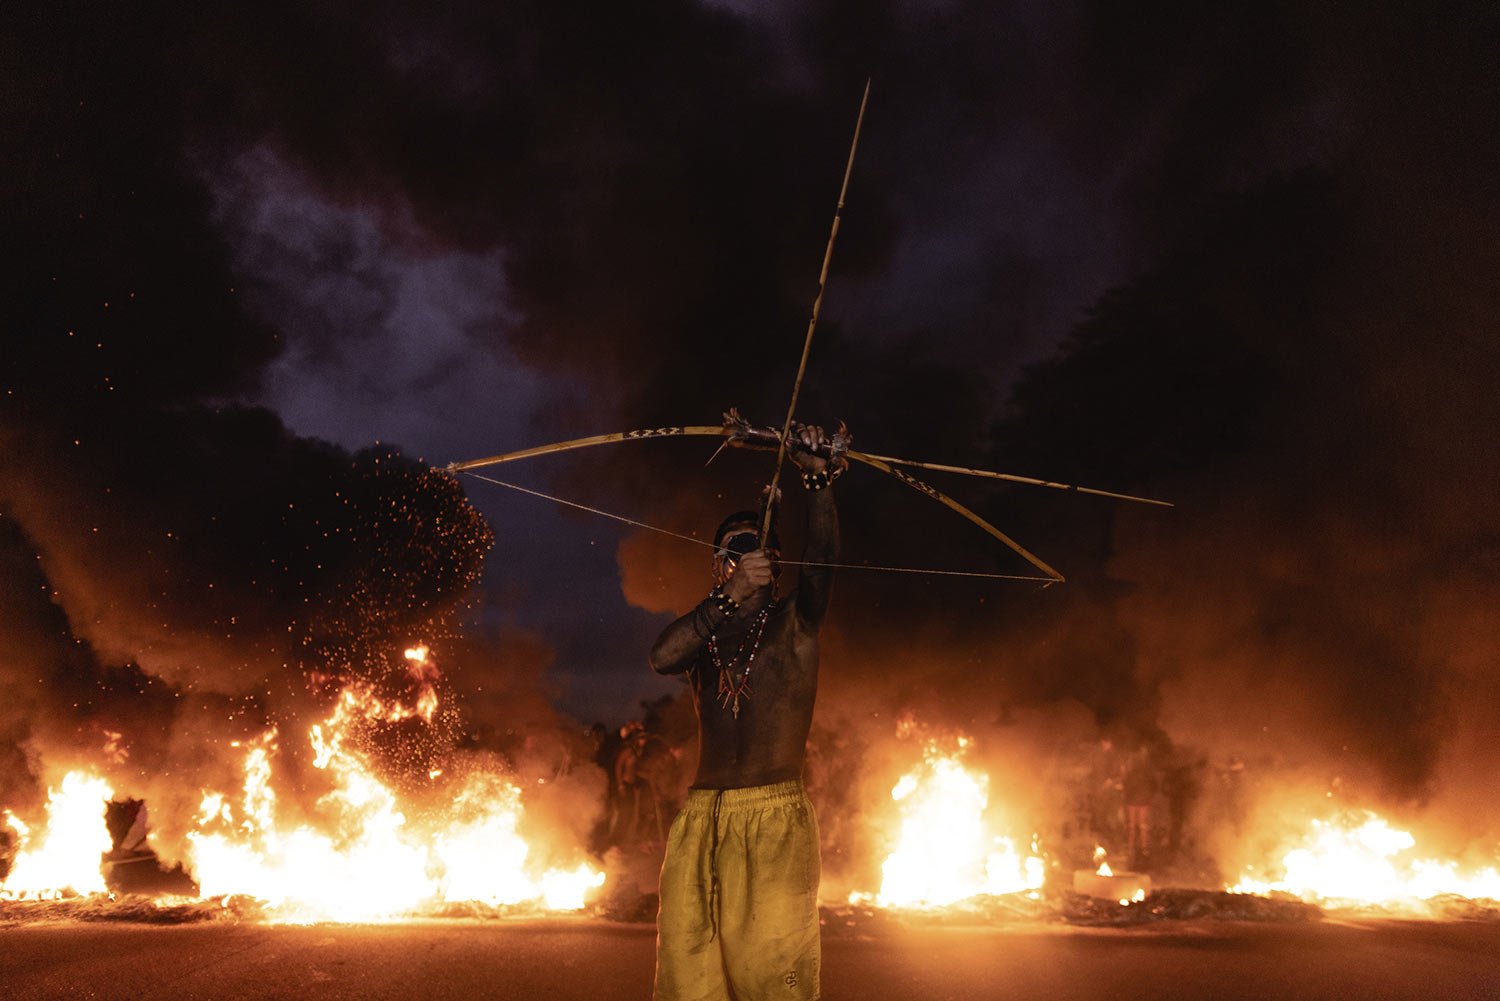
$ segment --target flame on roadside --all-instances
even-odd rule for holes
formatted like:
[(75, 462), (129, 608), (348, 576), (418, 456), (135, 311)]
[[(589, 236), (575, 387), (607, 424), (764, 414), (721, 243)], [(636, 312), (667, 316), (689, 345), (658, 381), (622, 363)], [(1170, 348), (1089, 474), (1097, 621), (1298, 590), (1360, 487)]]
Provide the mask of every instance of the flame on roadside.
[[(331, 715), (308, 731), (314, 766), (329, 773), (333, 788), (316, 802), (317, 827), (282, 822), (272, 781), (278, 733), (271, 729), (249, 747), (244, 758), (244, 782), (237, 796), (205, 791), (196, 830), (189, 833), (191, 869), (205, 897), (247, 896), (262, 900), (280, 920), (374, 920), (420, 911), (443, 903), (476, 902), (494, 906), (532, 903), (550, 910), (582, 909), (590, 891), (602, 885), (605, 875), (584, 862), (571, 869), (539, 869), (518, 829), (524, 814), (521, 790), (504, 775), (480, 770), (447, 783), (443, 808), (429, 812), (401, 801), (349, 739), (354, 723), (430, 719), (438, 702), (424, 647), (405, 652), (422, 687), (414, 706), (379, 698), (368, 686), (350, 685), (341, 692)], [(428, 775), (435, 783), (444, 770), (434, 768)]]
[(112, 839), (105, 822), (105, 804), (114, 794), (105, 780), (78, 770), (66, 774), (57, 788), (49, 790), (45, 827), (36, 832), (7, 810), (3, 818), (19, 840), (19, 848), (10, 871), (0, 888), (0, 899), (52, 899), (67, 894), (106, 893), (100, 858), (112, 848)]
[(1500, 870), (1493, 866), (1465, 871), (1455, 862), (1424, 858), (1416, 849), (1416, 839), (1409, 832), (1393, 827), (1384, 819), (1368, 811), (1356, 811), (1330, 819), (1311, 819), (1297, 846), (1289, 849), (1268, 875), (1248, 865), (1230, 892), (1264, 895), (1275, 892), (1290, 894), (1311, 902), (1329, 905), (1355, 905), (1414, 906), (1438, 896), (1454, 895), (1472, 899), (1500, 900)]
[(921, 763), (900, 778), (891, 792), (898, 822), (893, 848), (882, 865), (882, 881), (878, 894), (852, 893), (850, 903), (874, 903), (883, 907), (927, 908), (944, 906), (981, 894), (1005, 894), (1039, 890), (1044, 882), (1045, 864), (1034, 843), (1023, 853), (1011, 838), (993, 832), (986, 818), (989, 802), (989, 777), (966, 767), (962, 761), (972, 741), (959, 736), (952, 752), (945, 752), (937, 740), (926, 742)]
[[(412, 682), (410, 702), (378, 696), (372, 686), (354, 682), (341, 690), (327, 718), (308, 729), (313, 765), (327, 775), (330, 789), (312, 806), (309, 820), (290, 821), (274, 780), (281, 733), (274, 727), (240, 746), (242, 781), (236, 790), (204, 790), (185, 859), (203, 898), (247, 897), (261, 902), (271, 918), (290, 922), (374, 920), (427, 911), (446, 904), (529, 905), (556, 911), (581, 909), (606, 877), (583, 860), (569, 868), (547, 867), (521, 833), (525, 810), (521, 789), (505, 774), (492, 770), (428, 770), (431, 798), (416, 803), (397, 794), (359, 748), (359, 728), (414, 719), (429, 723), (439, 707), (437, 670), (425, 646), (406, 650)], [(0, 815), (18, 846), (14, 862), (0, 890), (0, 899), (42, 899), (107, 892), (101, 861), (113, 844), (105, 822), (105, 805), (114, 792), (102, 778), (73, 771), (49, 794), (45, 825), (35, 830), (9, 812)]]

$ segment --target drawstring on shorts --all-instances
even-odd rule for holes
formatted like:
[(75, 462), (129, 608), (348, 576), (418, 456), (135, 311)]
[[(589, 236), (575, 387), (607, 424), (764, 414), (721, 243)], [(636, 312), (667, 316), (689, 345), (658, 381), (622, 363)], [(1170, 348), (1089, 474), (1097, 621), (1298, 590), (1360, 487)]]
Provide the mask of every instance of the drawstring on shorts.
[(708, 825), (709, 868), (708, 903), (711, 933), (709, 941), (717, 940), (720, 924), (723, 889), (718, 855), (723, 845), (725, 832), (720, 824), (732, 824), (735, 812), (762, 810), (807, 802), (801, 780), (788, 780), (783, 782), (755, 787), (717, 789), (693, 787), (682, 810), (705, 820)]
[(724, 789), (715, 790), (711, 814), (710, 873), (709, 915), (711, 926), (710, 942), (717, 937), (719, 910), (719, 890), (720, 884), (717, 857), (719, 842), (719, 828), (720, 810), (724, 794)]

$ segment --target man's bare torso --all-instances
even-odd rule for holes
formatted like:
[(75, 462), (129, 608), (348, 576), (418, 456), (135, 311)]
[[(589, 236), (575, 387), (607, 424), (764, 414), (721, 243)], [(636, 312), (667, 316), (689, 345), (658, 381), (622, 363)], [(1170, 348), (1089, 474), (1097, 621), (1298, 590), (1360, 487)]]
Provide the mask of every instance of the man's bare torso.
[[(828, 609), (833, 570), (838, 563), (838, 515), (830, 485), (840, 469), (827, 473), (829, 462), (816, 453), (825, 441), (821, 428), (797, 424), (795, 438), (803, 450), (793, 458), (805, 471), (807, 530), (797, 581), (792, 593), (773, 603), (779, 556), (773, 536), (754, 512), (735, 512), (715, 531), (712, 570), (716, 584), (709, 596), (665, 628), (652, 647), (649, 663), (659, 675), (689, 675), (700, 725), (700, 759), (694, 786), (711, 789), (749, 788), (800, 778), (816, 695), (818, 668), (818, 634)], [(770, 609), (757, 647), (755, 633), (762, 610)], [(729, 668), (722, 684), (730, 690), (727, 706), (721, 696), (721, 668)], [(758, 547), (747, 552), (735, 548), (737, 539)], [(744, 675), (752, 648), (755, 658)]]
[[(700, 753), (695, 788), (741, 788), (787, 781), (801, 776), (817, 688), (818, 631), (798, 621), (795, 594), (778, 602), (767, 620), (751, 670), (748, 693), (741, 696), (738, 716), (719, 699), (719, 674), (706, 651), (697, 658), (691, 676), (700, 727)], [(728, 624), (715, 635), (725, 665), (754, 625), (754, 616)], [(732, 673), (731, 686), (740, 682), (743, 665), (738, 663)]]

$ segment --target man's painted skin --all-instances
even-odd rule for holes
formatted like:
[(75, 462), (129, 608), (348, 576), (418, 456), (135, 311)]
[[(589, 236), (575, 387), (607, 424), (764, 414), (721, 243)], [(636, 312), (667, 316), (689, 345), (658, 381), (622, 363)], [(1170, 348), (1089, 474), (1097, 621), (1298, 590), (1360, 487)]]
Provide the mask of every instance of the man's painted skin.
[[(828, 568), (803, 566), (794, 591), (778, 604), (766, 622), (753, 667), (749, 697), (742, 701), (738, 717), (717, 703), (718, 676), (705, 649), (707, 638), (694, 630), (695, 609), (667, 627), (651, 650), (652, 668), (663, 674), (690, 674), (700, 723), (700, 754), (695, 786), (702, 788), (739, 788), (769, 784), (800, 777), (817, 687), (818, 635), (828, 604), (833, 576)], [(733, 560), (714, 554), (713, 578), (741, 608), (714, 631), (722, 658), (731, 658), (772, 598), (777, 552), (758, 549)], [(838, 523), (832, 488), (807, 494), (808, 528), (803, 560), (810, 563), (837, 563)], [(826, 467), (826, 460), (800, 451), (790, 453), (801, 468), (812, 473)], [(821, 429), (801, 428), (798, 435), (803, 444), (813, 448), (824, 440)], [(758, 534), (759, 525), (732, 525), (718, 543), (743, 534)]]

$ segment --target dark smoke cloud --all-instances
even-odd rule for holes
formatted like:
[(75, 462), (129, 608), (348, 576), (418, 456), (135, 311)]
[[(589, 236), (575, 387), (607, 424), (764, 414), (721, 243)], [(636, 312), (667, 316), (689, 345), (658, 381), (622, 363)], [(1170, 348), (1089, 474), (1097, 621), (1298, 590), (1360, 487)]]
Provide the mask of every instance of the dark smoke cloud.
[(402, 650), (418, 640), (439, 644), (450, 633), (446, 622), (479, 572), (490, 533), (449, 478), (386, 452), (349, 455), (290, 437), (264, 412), (112, 411), (99, 417), (130, 423), (91, 425), (93, 440), (76, 446), (30, 422), (26, 441), (13, 441), (0, 465), (0, 506), (13, 530), (7, 542), (10, 559), (28, 571), (6, 579), (18, 607), (8, 620), (7, 686), (27, 694), (4, 708), (8, 737), (49, 768), (27, 770), (43, 782), (70, 756), (75, 764), (99, 757), (109, 731), (121, 735), (129, 757), (116, 772), (136, 795), (161, 783), (196, 793), (214, 759), (230, 756), (228, 744), (275, 722), (299, 734), (324, 693), (347, 679), (403, 677)]
[[(229, 247), (212, 223), (213, 200), (188, 158), (189, 119), (173, 110), (179, 96), (167, 75), (132, 72), (155, 25), (153, 11), (122, 23), (78, 21), (61, 9), (19, 17), (7, 34), (4, 120), (12, 154), (0, 193), (9, 228), (3, 254), (4, 363), (0, 374), (0, 503), (5, 655), (0, 661), (0, 742), (8, 767), (0, 797), (34, 807), (45, 785), (74, 764), (103, 767), (121, 794), (148, 795), (169, 851), (205, 786), (235, 787), (230, 743), (276, 723), (298, 732), (335, 679), (403, 674), (402, 648), (415, 640), (441, 641), (482, 565), (491, 534), (451, 479), (382, 448), (351, 453), (290, 434), (272, 413), (223, 402), (256, 386), (262, 367), (280, 351), (281, 334), (239, 304)], [(119, 45), (101, 44), (117, 28)]]

